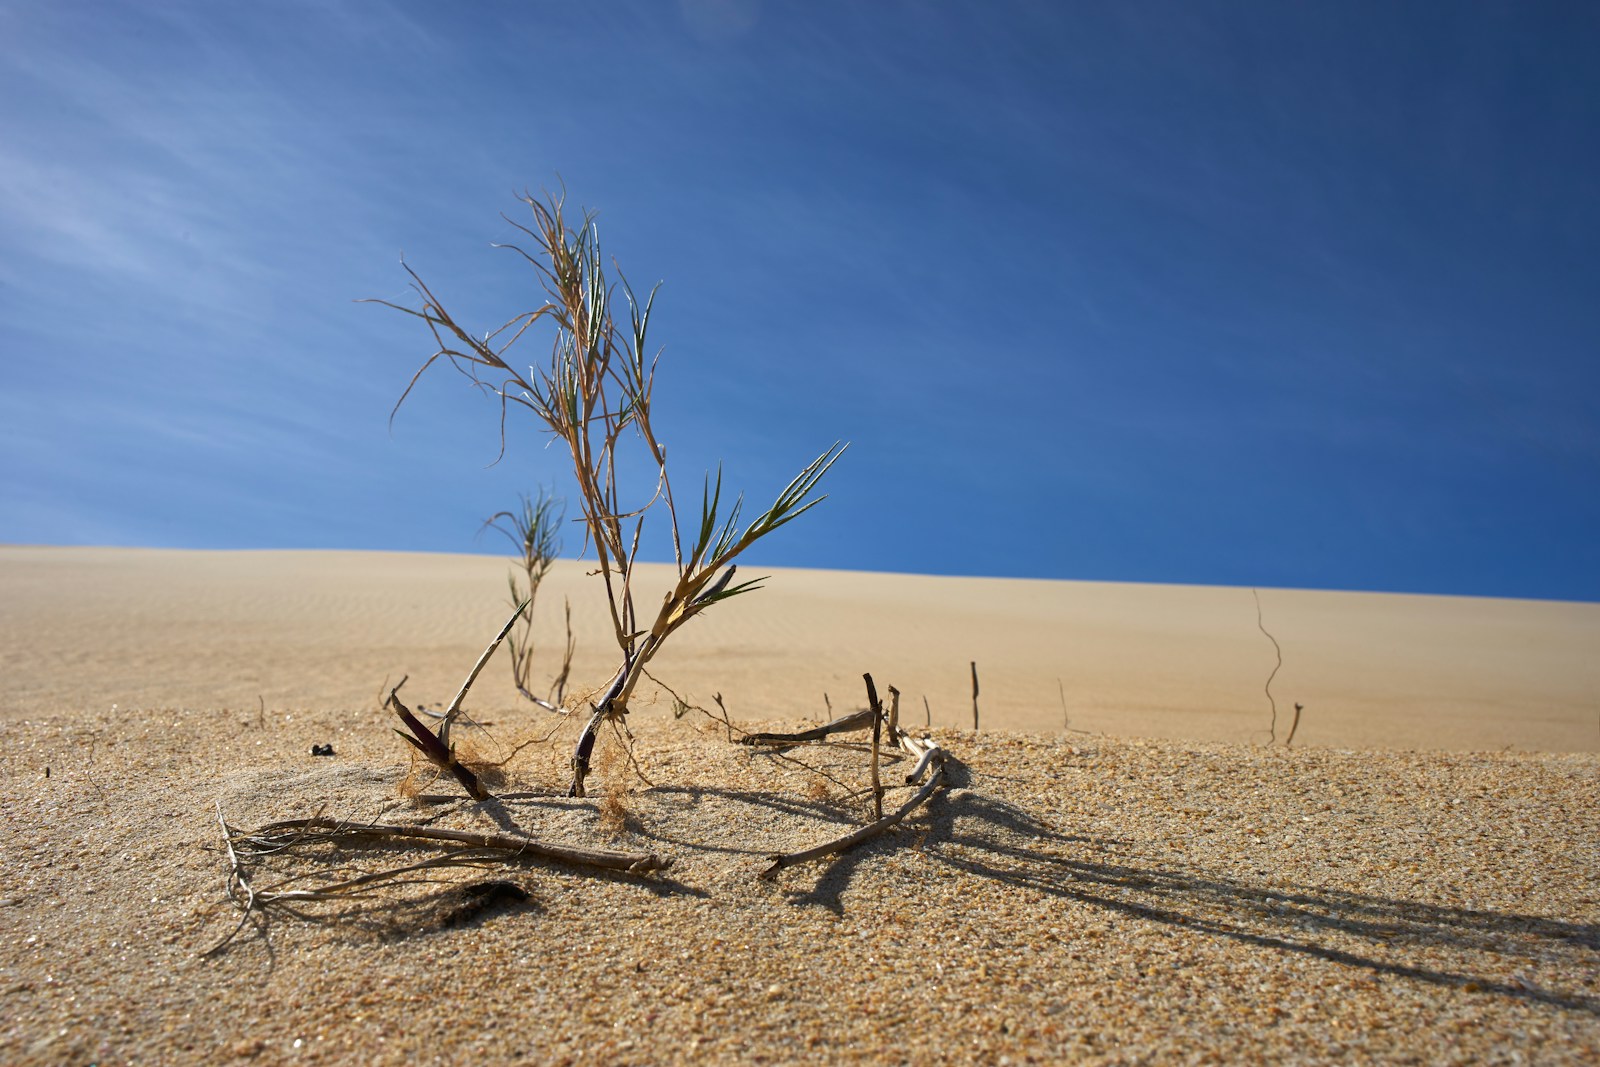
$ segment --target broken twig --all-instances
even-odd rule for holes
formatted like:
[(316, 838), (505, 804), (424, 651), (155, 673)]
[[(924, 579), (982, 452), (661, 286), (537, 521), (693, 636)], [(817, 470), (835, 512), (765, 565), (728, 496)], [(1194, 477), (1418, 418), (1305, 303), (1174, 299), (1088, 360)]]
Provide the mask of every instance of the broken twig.
[(832, 734), (858, 731), (868, 728), (872, 724), (873, 711), (868, 708), (839, 717), (824, 725), (792, 733), (774, 733), (770, 732), (749, 734), (740, 739), (740, 743), (751, 745), (789, 745), (822, 740)]
[(973, 729), (975, 733), (979, 731), (979, 706), (978, 702), (979, 692), (979, 683), (975, 660), (970, 663), (971, 672), (972, 694), (973, 724)]

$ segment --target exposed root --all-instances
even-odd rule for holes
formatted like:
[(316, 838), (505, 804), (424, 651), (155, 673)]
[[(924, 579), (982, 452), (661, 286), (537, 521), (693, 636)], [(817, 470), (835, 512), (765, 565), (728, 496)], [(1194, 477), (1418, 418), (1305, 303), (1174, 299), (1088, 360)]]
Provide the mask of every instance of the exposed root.
[[(274, 822), (251, 831), (239, 831), (227, 826), (219, 801), (217, 813), (230, 866), (227, 895), (242, 915), (228, 935), (201, 955), (210, 956), (222, 951), (266, 906), (345, 900), (391, 886), (424, 880), (418, 874), (449, 867), (499, 867), (530, 860), (553, 862), (575, 867), (642, 875), (666, 869), (672, 861), (655, 853), (629, 852), (559, 844), (512, 833), (493, 833), (385, 823), (352, 823), (320, 815)], [(308, 876), (291, 876), (262, 889), (254, 886), (249, 862), (321, 844), (340, 845), (358, 841), (423, 843), (441, 850), (440, 854), (410, 863), (344, 878), (326, 878), (309, 887), (300, 885)]]
[(496, 853), (506, 860), (526, 858), (545, 860), (575, 866), (614, 870), (638, 874), (667, 869), (671, 861), (654, 853), (638, 853), (580, 847), (543, 841), (524, 835), (381, 823), (351, 823), (323, 816), (277, 821), (248, 833), (235, 835), (233, 841), (262, 854), (313, 839), (332, 841), (369, 840), (408, 840), (460, 845)]

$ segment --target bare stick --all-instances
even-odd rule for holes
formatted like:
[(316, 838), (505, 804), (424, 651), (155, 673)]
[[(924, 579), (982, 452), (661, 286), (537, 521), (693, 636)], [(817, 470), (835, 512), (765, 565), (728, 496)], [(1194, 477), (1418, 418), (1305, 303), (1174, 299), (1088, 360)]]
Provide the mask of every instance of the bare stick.
[(1286, 739), (1286, 747), (1292, 747), (1292, 743), (1300, 721), (1303, 705), (1298, 702), (1294, 704), (1294, 715), (1289, 733)]
[(544, 710), (553, 714), (567, 715), (569, 711), (558, 704), (540, 697), (523, 687), (518, 685), (518, 692), (532, 703)]
[[(660, 688), (668, 693), (674, 701), (674, 718), (680, 718), (690, 710), (697, 711), (715, 721), (721, 721), (730, 731), (740, 734), (739, 743), (745, 743), (746, 733), (738, 727), (732, 725), (724, 706), (723, 716), (720, 720), (703, 707), (689, 704), (684, 698), (647, 671), (645, 675)], [(822, 768), (812, 766), (784, 752), (774, 750), (769, 753), (776, 758), (782, 760), (831, 782), (847, 792), (851, 792), (851, 786)]]
[(923, 699), (925, 710), (925, 725), (931, 729), (931, 708), (925, 695), (924, 694)]
[(882, 801), (884, 789), (881, 782), (879, 766), (879, 753), (883, 719), (883, 711), (871, 676), (869, 672), (864, 676), (872, 719), (872, 739), (870, 769), (875, 809), (874, 821), (879, 821), (883, 818)]
[(1272, 682), (1282, 665), (1282, 655), (1281, 648), (1273, 635), (1264, 628), (1259, 594), (1256, 589), (1252, 589), (1252, 594), (1255, 600), (1258, 618), (1258, 627), (1274, 646), (1277, 661), (1264, 686), (1264, 690), (1271, 707), (1271, 715), (1269, 743), (1275, 742), (1277, 713), (1275, 698), (1271, 695), (1270, 687)]
[(1070, 716), (1064, 692), (1064, 685), (1058, 676), (1058, 686), (1063, 712), (1063, 728), (1064, 732), (1070, 730)]
[(973, 714), (973, 727), (975, 734), (979, 729), (979, 707), (978, 703), (979, 689), (979, 684), (975, 661), (971, 661), (972, 698)]
[(889, 686), (888, 691), (890, 695), (890, 705), (888, 721), (888, 727), (890, 738), (897, 737), (899, 732), (899, 704), (900, 692), (893, 686)]

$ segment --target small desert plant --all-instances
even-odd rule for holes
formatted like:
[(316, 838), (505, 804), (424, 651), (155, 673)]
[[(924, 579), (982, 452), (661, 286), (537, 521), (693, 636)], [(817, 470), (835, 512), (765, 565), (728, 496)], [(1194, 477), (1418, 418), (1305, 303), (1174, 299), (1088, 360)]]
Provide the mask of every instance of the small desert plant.
[(563, 502), (541, 490), (535, 497), (522, 496), (518, 511), (503, 511), (491, 517), (485, 525), (497, 529), (512, 541), (518, 553), (516, 567), (508, 577), (510, 604), (527, 604), (507, 637), (514, 684), (521, 695), (531, 702), (549, 711), (561, 712), (575, 648), (571, 627), (571, 601), (565, 603), (566, 639), (561, 667), (543, 699), (532, 691), (533, 662), (535, 651), (532, 620), (540, 584), (559, 554), (561, 546), (558, 527), (564, 515)]
[[(530, 226), (505, 219), (534, 243), (528, 248), (506, 244), (536, 271), (546, 298), (536, 309), (513, 316), (496, 330), (479, 335), (460, 326), (421, 277), (406, 265), (420, 308), (375, 301), (423, 320), (437, 347), (413, 376), (396, 407), (402, 404), (421, 375), (441, 359), (500, 400), (502, 428), (509, 407), (523, 407), (568, 449), (582, 510), (586, 544), (595, 554), (621, 662), (592, 707), (572, 756), (571, 796), (582, 796), (600, 724), (626, 715), (631, 695), (651, 662), (674, 632), (711, 605), (758, 587), (759, 580), (734, 583), (735, 559), (755, 543), (818, 503), (817, 486), (845, 448), (837, 442), (808, 464), (753, 521), (741, 526), (742, 497), (725, 507), (721, 475), (705, 478), (698, 522), (683, 527), (665, 452), (654, 423), (652, 406), (659, 353), (652, 354), (646, 337), (656, 289), (641, 301), (619, 270), (615, 283), (608, 275), (592, 213), (573, 226), (565, 216), (563, 195), (524, 196), (520, 198), (532, 213)], [(652, 618), (638, 614), (635, 601), (635, 566), (645, 519), (658, 505), (666, 507), (678, 577)], [(542, 367), (524, 367), (506, 357), (509, 350), (541, 319), (556, 326), (550, 356)], [(655, 473), (655, 490), (648, 499), (624, 503), (618, 485), (618, 465), (641, 460)]]
[[(534, 223), (512, 225), (535, 241), (533, 252), (510, 246), (535, 268), (544, 289), (545, 302), (479, 338), (457, 324), (423, 280), (407, 266), (421, 308), (376, 301), (424, 320), (438, 345), (401, 395), (399, 407), (424, 371), (442, 359), (500, 400), (502, 422), (511, 405), (525, 409), (568, 449), (583, 511), (585, 546), (595, 551), (621, 661), (607, 684), (587, 694), (590, 711), (572, 756), (570, 795), (582, 796), (600, 728), (608, 722), (617, 741), (603, 752), (607, 792), (599, 809), (601, 828), (614, 834), (630, 828), (630, 773), (649, 787), (624, 720), (634, 689), (671, 634), (712, 605), (758, 587), (760, 580), (734, 583), (735, 561), (747, 548), (820, 502), (817, 486), (845, 448), (836, 442), (800, 471), (765, 512), (741, 527), (741, 497), (724, 509), (721, 475), (705, 478), (698, 521), (683, 527), (651, 406), (658, 358), (647, 354), (646, 333), (655, 291), (641, 304), (625, 280), (608, 281), (592, 215), (569, 227), (560, 197), (524, 198)], [(263, 907), (349, 899), (447, 866), (506, 866), (531, 859), (637, 874), (663, 870), (671, 859), (654, 854), (587, 848), (539, 840), (519, 831), (492, 832), (370, 822), (350, 823), (322, 815), (282, 820), (245, 832), (229, 826), (219, 806), (218, 817), (229, 862), (228, 895), (241, 913), (238, 925), (206, 954), (220, 953)], [(557, 550), (557, 506), (544, 495), (491, 519), (518, 544), (520, 575), (511, 574), (512, 613), (478, 658), (433, 730), (400, 701), (401, 678), (384, 700), (409, 731), (396, 731), (419, 755), (482, 802), (506, 761), (490, 764), (450, 741), (468, 691), (500, 644), (511, 638), (518, 689), (540, 704), (528, 684), (533, 645), (524, 616)], [(873, 822), (810, 848), (769, 856), (768, 877), (789, 866), (842, 852), (887, 831), (947, 783), (946, 754), (930, 737), (917, 738), (898, 726), (898, 694), (892, 687), (890, 709), (881, 707), (870, 675), (864, 675), (870, 707), (800, 733), (743, 734), (742, 740), (790, 761), (784, 749), (871, 728)], [(381, 841), (435, 852), (430, 858), (350, 877), (341, 862), (301, 888), (283, 889), (303, 873), (258, 890), (251, 879), (270, 863), (342, 848), (354, 841)], [(662, 506), (667, 513), (678, 575), (652, 618), (636, 611), (634, 576), (645, 517)], [(917, 790), (895, 810), (885, 812), (879, 752), (886, 735), (888, 743), (918, 762), (903, 781)], [(655, 474), (655, 492), (625, 508), (618, 486), (619, 448), (628, 441)], [(541, 318), (557, 327), (546, 366), (520, 370), (505, 358), (509, 349)], [(561, 700), (572, 652), (570, 609), (566, 658), (552, 692)], [(718, 693), (716, 722), (730, 743), (736, 730)], [(523, 892), (508, 883), (488, 883), (483, 900)], [(810, 786), (815, 800), (829, 793), (820, 779)], [(616, 318), (618, 289), (626, 304), (626, 319)], [(691, 706), (669, 690), (679, 715)]]

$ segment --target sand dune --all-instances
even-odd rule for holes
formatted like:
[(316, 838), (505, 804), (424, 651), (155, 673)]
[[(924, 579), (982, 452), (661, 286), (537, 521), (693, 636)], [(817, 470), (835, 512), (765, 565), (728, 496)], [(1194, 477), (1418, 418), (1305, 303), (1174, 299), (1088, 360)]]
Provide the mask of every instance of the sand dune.
[[(493, 729), (465, 736), (485, 757), (511, 756), (493, 799), (477, 805), (413, 764), (375, 700), (381, 682), (408, 674), (411, 699), (443, 703), (503, 617), (505, 564), (497, 558), (364, 553), (200, 552), (0, 547), (0, 930), (0, 1063), (222, 1063), (1282, 1062), (1593, 1063), (1600, 1059), (1600, 739), (1596, 694), (1600, 605), (1261, 590), (1259, 603), (1285, 659), (1275, 681), (1281, 743), (1293, 701), (1307, 705), (1294, 750), (1268, 745), (1266, 679), (1276, 660), (1248, 590), (776, 571), (767, 591), (714, 608), (657, 661), (664, 681), (701, 703), (719, 691), (744, 730), (860, 704), (862, 670), (904, 691), (906, 720), (919, 723), (924, 695), (950, 762), (949, 786), (890, 833), (844, 855), (759, 878), (771, 853), (813, 845), (871, 817), (860, 746), (812, 746), (778, 758), (729, 741), (723, 726), (646, 704), (633, 717), (635, 767), (607, 735), (588, 799), (561, 796), (573, 723), (518, 706), (502, 669), (491, 669), (469, 704)], [(315, 813), (657, 853), (673, 864), (663, 873), (598, 877), (545, 861), (435, 870), (372, 895), (270, 910), (211, 955), (235, 925), (218, 812), (236, 829)], [(561, 598), (573, 598), (580, 681), (606, 677), (605, 622), (578, 566), (563, 565), (542, 593), (541, 641), (558, 641)], [(433, 854), (358, 843), (253, 860), (258, 887), (290, 875), (346, 877)], [(968, 661), (981, 668), (983, 731), (971, 731)], [(912, 791), (892, 783), (890, 808)]]
[[(1249, 589), (933, 577), (774, 570), (767, 589), (720, 607), (680, 633), (656, 664), (663, 682), (706, 699), (720, 691), (736, 714), (761, 718), (819, 717), (825, 692), (836, 706), (860, 703), (863, 670), (898, 686), (917, 717), (926, 696), (935, 725), (971, 725), (969, 661), (980, 665), (982, 724), (994, 729), (1058, 732), (1063, 727), (1122, 736), (1245, 743), (1266, 741), (1272, 715), (1264, 686), (1277, 660)], [(410, 673), (409, 693), (445, 701), (504, 616), (506, 562), (497, 557), (331, 552), (194, 552), (0, 547), (0, 716), (121, 708), (370, 707), (384, 680)], [(1306, 706), (1296, 744), (1352, 748), (1568, 751), (1600, 750), (1600, 605), (1266, 589), (1259, 592), (1263, 622), (1282, 648), (1284, 664), (1272, 682), (1283, 738), (1296, 701)], [(562, 562), (547, 581), (538, 615), (543, 646), (558, 650), (562, 601), (570, 597), (579, 650), (576, 679), (600, 686), (615, 664), (604, 606), (578, 563)], [(517, 701), (499, 664), (476, 692), (485, 707), (510, 707)], [(669, 570), (645, 567), (641, 604), (661, 595)]]

